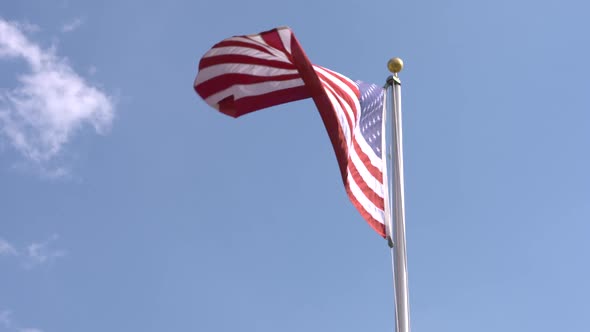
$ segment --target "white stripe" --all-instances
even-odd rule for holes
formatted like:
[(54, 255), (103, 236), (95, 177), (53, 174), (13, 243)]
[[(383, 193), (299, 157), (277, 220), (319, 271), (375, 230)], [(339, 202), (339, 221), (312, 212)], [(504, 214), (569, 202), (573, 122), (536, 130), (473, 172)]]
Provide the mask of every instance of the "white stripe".
[(241, 37), (233, 37), (239, 39), (239, 41), (243, 41), (246, 42), (249, 40), (254, 44), (263, 47), (273, 54), (283, 59), (287, 60), (287, 58), (285, 54), (281, 51), (267, 44), (261, 36), (262, 35), (249, 35), (251, 36)]
[(248, 56), (262, 59), (267, 60), (272, 60), (292, 64), (290, 61), (262, 52), (256, 49), (250, 48), (243, 46), (226, 46), (214, 48), (207, 52), (202, 58), (208, 58), (221, 55), (244, 55)]
[(382, 198), (384, 197), (384, 193), (383, 182), (373, 176), (369, 171), (366, 166), (362, 161), (353, 145), (349, 151), (349, 160), (351, 161), (363, 180), (371, 190), (375, 192), (379, 196)]
[(358, 186), (349, 172), (348, 175), (348, 183), (350, 190), (352, 194), (360, 204), (366, 212), (367, 212), (375, 219), (380, 223), (384, 225), (384, 211), (376, 207), (364, 194)]
[[(329, 90), (340, 102), (335, 104), (332, 102), (335, 108), (336, 107), (341, 107), (341, 105), (344, 105), (344, 108), (350, 119), (353, 127), (354, 129), (355, 123), (355, 118), (354, 113), (351, 108), (349, 103), (345, 100), (335, 91), (333, 87), (322, 78), (318, 76), (320, 79), (325, 90)], [(351, 141), (347, 140), (347, 145), (350, 149), (350, 145)]]
[[(380, 156), (376, 155), (373, 149), (371, 148), (362, 135), (358, 126), (355, 129), (355, 138), (358, 143), (360, 147), (362, 152), (369, 158), (371, 164), (381, 171), (383, 170), (383, 165), (382, 167), (383, 162)], [(381, 134), (384, 135), (384, 133)]]
[(278, 31), (280, 37), (284, 47), (289, 54), (291, 54), (291, 39), (292, 33), (290, 29), (288, 28), (279, 28)]
[(276, 56), (284, 60), (288, 60), (284, 53), (270, 46), (258, 35), (252, 35), (248, 36), (240, 36), (228, 38), (222, 41), (235, 41), (242, 42), (260, 47), (261, 47)]
[(356, 84), (343, 76), (339, 74), (325, 68), (318, 66), (314, 66), (315, 70), (322, 73), (327, 78), (336, 85), (341, 88), (341, 90), (347, 94), (351, 99), (354, 103), (353, 107), (353, 116), (351, 116), (352, 122), (356, 124), (357, 117), (359, 117), (360, 112), (360, 105), (359, 98), (355, 92), (338, 77), (343, 78), (348, 81), (354, 86), (356, 86)]
[(319, 67), (329, 72), (333, 74), (333, 75), (338, 77), (340, 79), (344, 81), (347, 81), (349, 84), (357, 86), (356, 85), (356, 83), (354, 82), (349, 78), (337, 72), (331, 70), (327, 68), (321, 67)]
[(214, 65), (203, 69), (198, 72), (197, 77), (194, 84), (197, 85), (215, 77), (230, 74), (246, 74), (264, 77), (268, 77), (291, 74), (296, 74), (299, 72), (295, 69), (291, 70), (271, 67), (263, 65), (232, 63), (221, 63), (223, 64)]
[(283, 81), (274, 81), (251, 84), (237, 84), (212, 95), (205, 100), (208, 104), (214, 107), (222, 100), (232, 95), (234, 96), (234, 100), (238, 100), (245, 97), (251, 97), (294, 87), (303, 86), (304, 84), (302, 79), (298, 78), (298, 79)]
[(326, 94), (329, 98), (332, 105), (336, 113), (341, 128), (346, 139), (347, 146), (349, 147), (351, 143), (351, 130), (348, 124), (344, 111), (341, 107), (332, 91), (331, 92), (323, 81), (322, 82), (323, 88)]

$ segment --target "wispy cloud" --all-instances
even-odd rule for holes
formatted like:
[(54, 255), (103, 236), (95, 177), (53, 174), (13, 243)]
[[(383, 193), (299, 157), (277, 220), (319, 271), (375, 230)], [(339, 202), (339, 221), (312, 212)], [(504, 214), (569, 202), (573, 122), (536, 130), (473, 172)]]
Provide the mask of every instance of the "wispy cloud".
[(10, 310), (0, 310), (0, 327), (2, 327), (5, 331), (24, 332), (43, 332), (42, 330), (35, 328), (27, 328), (19, 327), (17, 323), (15, 323), (12, 317), (12, 311)]
[[(45, 240), (40, 242), (33, 242), (25, 246), (19, 250), (12, 244), (5, 240), (0, 239), (0, 256), (11, 256), (20, 261), (23, 267), (27, 269), (30, 269), (41, 265), (50, 263), (66, 255), (67, 254), (66, 250), (54, 248), (54, 244), (60, 238), (56, 233)], [(9, 317), (0, 312), (0, 326), (2, 326), (3, 318)]]
[(0, 134), (13, 147), (30, 161), (39, 164), (47, 163), (59, 154), (75, 132), (88, 125), (101, 135), (111, 127), (114, 116), (114, 99), (97, 87), (90, 84), (71, 67), (66, 58), (59, 57), (53, 49), (46, 50), (28, 38), (19, 24), (6, 21), (0, 18), (0, 60), (23, 60), (29, 71), (16, 76), (17, 87), (10, 89), (0, 90)]
[(26, 255), (25, 268), (31, 268), (43, 264), (49, 263), (57, 259), (66, 255), (66, 251), (59, 249), (53, 249), (52, 243), (56, 241), (59, 238), (58, 235), (52, 235), (50, 238), (42, 242), (32, 243), (26, 247)]
[[(18, 253), (12, 244), (2, 239), (0, 239), (0, 256), (16, 256), (19, 254)], [(0, 323), (3, 316), (2, 316), (0, 312)]]
[(70, 32), (75, 30), (79, 27), (80, 27), (83, 22), (84, 21), (80, 18), (77, 18), (65, 24), (61, 27), (61, 31), (64, 32)]

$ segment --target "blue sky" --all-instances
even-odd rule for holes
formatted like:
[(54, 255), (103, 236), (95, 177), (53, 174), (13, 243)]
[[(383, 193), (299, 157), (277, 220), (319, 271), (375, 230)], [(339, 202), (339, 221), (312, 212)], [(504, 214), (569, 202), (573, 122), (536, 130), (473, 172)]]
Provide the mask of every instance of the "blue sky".
[(339, 2), (215, 1), (55, 1), (23, 0), (0, 3), (0, 280), (0, 332), (139, 331), (393, 331), (393, 309), (389, 253), (385, 242), (367, 226), (346, 198), (330, 143), (313, 103), (309, 100), (283, 105), (235, 120), (214, 112), (191, 89), (200, 55), (221, 39), (289, 24), (312, 61), (356, 79), (381, 84), (388, 74), (385, 62), (394, 55), (404, 58), (403, 92), (408, 260), (412, 331), (585, 331), (589, 325), (590, 231), (590, 133), (588, 5), (581, 1), (507, 1)]

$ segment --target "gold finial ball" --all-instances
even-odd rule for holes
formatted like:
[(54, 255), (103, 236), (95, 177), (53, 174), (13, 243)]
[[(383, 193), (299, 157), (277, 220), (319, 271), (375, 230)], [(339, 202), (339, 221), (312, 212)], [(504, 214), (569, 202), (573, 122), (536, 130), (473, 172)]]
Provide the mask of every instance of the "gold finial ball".
[(397, 73), (401, 71), (403, 68), (403, 60), (397, 57), (390, 59), (387, 64), (388, 70), (393, 73)]

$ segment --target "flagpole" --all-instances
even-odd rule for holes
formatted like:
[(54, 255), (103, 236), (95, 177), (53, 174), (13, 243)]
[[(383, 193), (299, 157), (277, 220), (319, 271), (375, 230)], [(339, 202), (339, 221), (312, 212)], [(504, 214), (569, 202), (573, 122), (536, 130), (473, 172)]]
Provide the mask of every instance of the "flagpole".
[(392, 132), (393, 162), (392, 161), (393, 171), (392, 187), (394, 190), (394, 216), (393, 221), (394, 225), (390, 229), (389, 238), (388, 242), (392, 251), (394, 269), (394, 286), (395, 298), (396, 332), (410, 332), (409, 300), (406, 245), (405, 222), (404, 175), (403, 164), (402, 114), (401, 109), (401, 82), (397, 74), (403, 69), (403, 61), (398, 58), (392, 58), (388, 63), (388, 69), (394, 74), (387, 79), (387, 86), (391, 86), (392, 90)]

